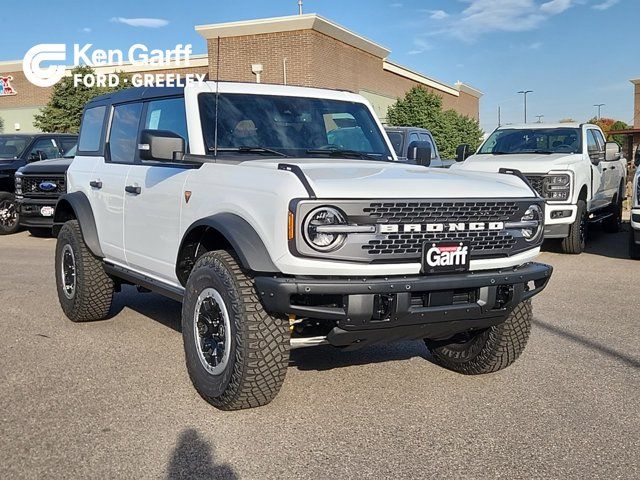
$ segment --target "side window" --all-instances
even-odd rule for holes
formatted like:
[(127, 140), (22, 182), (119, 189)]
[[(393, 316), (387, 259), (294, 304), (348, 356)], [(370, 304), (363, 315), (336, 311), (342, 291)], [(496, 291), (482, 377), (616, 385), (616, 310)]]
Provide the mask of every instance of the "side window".
[(83, 115), (78, 146), (78, 150), (82, 152), (96, 152), (100, 150), (100, 146), (106, 111), (106, 106), (98, 106), (86, 110)]
[(59, 143), (61, 147), (63, 155), (66, 155), (77, 143), (77, 139), (76, 139), (72, 137), (60, 137), (59, 139)]
[(587, 145), (589, 155), (598, 153), (600, 149), (593, 130), (589, 129), (587, 133)]
[(603, 135), (602, 134), (599, 130), (592, 130), (599, 144), (599, 147), (600, 151), (604, 151), (606, 142)]
[(61, 157), (60, 151), (54, 138), (50, 137), (45, 137), (37, 140), (32, 147), (27, 157), (30, 160), (39, 160), (52, 159)]
[(425, 133), (421, 133), (419, 136), (421, 141), (429, 143), (431, 148), (431, 159), (435, 159), (437, 155), (437, 153), (434, 142), (430, 134)]
[(142, 103), (137, 103), (118, 105), (114, 107), (109, 139), (109, 145), (110, 161), (116, 163), (133, 163), (136, 155), (138, 142), (138, 128), (140, 120), (142, 108)]
[(167, 99), (155, 100), (148, 103), (143, 129), (150, 130), (163, 130), (170, 131), (179, 135), (185, 140), (185, 144), (188, 145), (188, 137), (184, 99), (182, 98), (171, 98)]
[(410, 144), (415, 141), (420, 141), (419, 135), (416, 133), (411, 133), (409, 137), (409, 144)]

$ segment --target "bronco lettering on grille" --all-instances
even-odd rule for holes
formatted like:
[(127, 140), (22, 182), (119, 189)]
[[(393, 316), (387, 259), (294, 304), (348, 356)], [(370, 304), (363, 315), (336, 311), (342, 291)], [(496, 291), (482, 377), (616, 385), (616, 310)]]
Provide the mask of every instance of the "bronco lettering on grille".
[(385, 224), (379, 225), (379, 233), (408, 233), (431, 232), (451, 232), (474, 231), (481, 231), (490, 230), (495, 231), (504, 230), (504, 222), (479, 222), (459, 223), (438, 223), (416, 224)]

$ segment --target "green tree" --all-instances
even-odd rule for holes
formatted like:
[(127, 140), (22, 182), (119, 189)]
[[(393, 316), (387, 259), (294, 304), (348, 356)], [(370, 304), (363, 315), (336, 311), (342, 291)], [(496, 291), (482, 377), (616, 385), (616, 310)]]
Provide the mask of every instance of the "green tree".
[(477, 149), (482, 140), (483, 132), (477, 120), (460, 114), (453, 110), (443, 111), (441, 97), (421, 86), (416, 86), (389, 108), (387, 117), (390, 124), (396, 126), (409, 126), (425, 128), (431, 131), (437, 144), (440, 153), (443, 158), (451, 158), (455, 156), (456, 147), (461, 144), (469, 144), (472, 150)]
[(77, 133), (79, 130), (81, 118), (84, 106), (87, 102), (97, 96), (127, 87), (125, 81), (126, 75), (117, 73), (119, 79), (117, 87), (88, 87), (81, 83), (74, 87), (73, 75), (78, 74), (83, 76), (96, 74), (91, 67), (85, 66), (80, 66), (73, 69), (70, 76), (66, 76), (54, 86), (52, 96), (46, 106), (42, 108), (40, 113), (34, 116), (34, 125), (41, 130), (46, 132)]
[(2, 117), (0, 117), (0, 133), (4, 132), (4, 121)]

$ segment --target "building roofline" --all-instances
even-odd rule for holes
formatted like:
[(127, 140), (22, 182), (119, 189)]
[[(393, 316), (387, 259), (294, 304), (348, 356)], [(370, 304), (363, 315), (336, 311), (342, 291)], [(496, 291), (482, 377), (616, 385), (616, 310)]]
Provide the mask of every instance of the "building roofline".
[(635, 85), (640, 85), (640, 78), (636, 78), (638, 79), (631, 79), (630, 82)]
[(477, 98), (481, 98), (484, 94), (483, 92), (471, 86), (466, 84), (459, 81), (455, 83), (455, 85), (457, 89), (461, 92), (468, 94)]
[(396, 63), (385, 60), (383, 64), (383, 69), (390, 72), (416, 82), (450, 94), (458, 97), (460, 94), (459, 90), (442, 82), (414, 71)]
[(355, 33), (340, 25), (312, 12), (311, 14), (277, 17), (195, 26), (195, 31), (206, 39), (221, 38), (284, 32), (300, 30), (314, 30), (334, 38), (377, 57), (384, 59), (390, 54), (390, 50), (360, 35)]

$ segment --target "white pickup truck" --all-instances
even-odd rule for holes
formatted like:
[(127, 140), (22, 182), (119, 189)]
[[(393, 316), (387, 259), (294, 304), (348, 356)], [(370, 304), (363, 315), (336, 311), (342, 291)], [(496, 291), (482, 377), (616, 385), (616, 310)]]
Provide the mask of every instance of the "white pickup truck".
[(640, 147), (639, 146), (636, 154), (634, 163), (636, 167), (636, 170), (633, 182), (632, 196), (631, 203), (632, 208), (631, 212), (630, 221), (629, 254), (632, 259), (640, 260)]
[(451, 168), (474, 171), (497, 172), (502, 168), (519, 170), (546, 202), (544, 239), (561, 238), (564, 253), (579, 254), (585, 249), (588, 225), (600, 221), (607, 232), (616, 232), (620, 230), (622, 218), (622, 204), (625, 197), (626, 161), (622, 158), (620, 146), (614, 142), (606, 142), (601, 128), (592, 124), (549, 124), (534, 124), (508, 125), (497, 128), (472, 156), (465, 145), (458, 146), (457, 161)]

